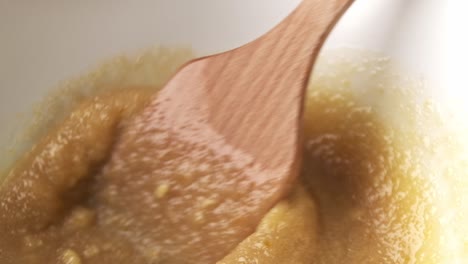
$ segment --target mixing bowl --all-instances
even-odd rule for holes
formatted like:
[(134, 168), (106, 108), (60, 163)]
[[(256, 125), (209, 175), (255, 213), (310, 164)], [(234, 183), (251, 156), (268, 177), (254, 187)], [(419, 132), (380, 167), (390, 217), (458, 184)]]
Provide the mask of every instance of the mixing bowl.
[[(0, 34), (2, 41), (0, 52), (0, 121), (2, 127), (0, 134), (0, 148), (3, 153), (12, 146), (15, 136), (25, 128), (27, 116), (31, 114), (33, 105), (40, 101), (58, 82), (81, 74), (104, 59), (126, 52), (136, 51), (157, 44), (175, 46), (190, 46), (200, 55), (210, 54), (234, 48), (258, 37), (284, 18), (298, 4), (299, 0), (285, 1), (278, 0), (238, 1), (224, 0), (220, 1), (208, 0), (193, 1), (183, 0), (138, 1), (87, 2), (65, 3), (49, 0), (38, 3), (30, 1), (1, 1), (0, 6)], [(467, 98), (466, 89), (462, 89), (462, 63), (466, 62), (465, 40), (462, 26), (466, 16), (462, 13), (464, 3), (453, 1), (358, 0), (338, 25), (325, 45), (325, 50), (343, 46), (375, 50), (389, 55), (413, 76), (424, 77), (430, 85), (423, 87), (431, 94), (435, 94), (440, 98), (451, 97), (462, 101)], [(3, 167), (12, 161), (4, 158)], [(18, 149), (21, 144), (14, 143)]]
[[(4, 150), (11, 145), (12, 137), (24, 128), (21, 120), (42, 97), (60, 81), (83, 73), (90, 67), (102, 60), (123, 52), (130, 52), (157, 44), (167, 45), (190, 46), (200, 55), (215, 53), (233, 48), (252, 40), (265, 32), (281, 20), (298, 4), (299, 0), (284, 1), (278, 0), (237, 1), (225, 0), (220, 1), (208, 0), (193, 1), (183, 0), (170, 1), (166, 0), (155, 1), (141, 0), (129, 2), (119, 0), (99, 3), (89, 2), (65, 3), (49, 0), (38, 3), (30, 1), (1, 1), (0, 6), (0, 34), (2, 41), (0, 52), (0, 121), (2, 127), (0, 134), (0, 149)], [(369, 49), (383, 52), (391, 56), (415, 76), (426, 78), (431, 85), (425, 86), (430, 93), (458, 99), (466, 99), (466, 89), (462, 89), (463, 65), (466, 60), (466, 41), (462, 24), (466, 19), (462, 11), (465, 4), (455, 1), (358, 0), (338, 25), (325, 46), (327, 50), (341, 45)]]
[[(207, 55), (237, 47), (254, 39), (269, 30), (297, 6), (300, 0), (197, 0), (74, 1), (66, 3), (54, 0), (34, 1), (14, 1), (2, 0), (0, 4), (0, 125), (0, 171), (8, 167), (17, 155), (31, 144), (24, 132), (34, 119), (37, 104), (61, 82), (83, 74), (104, 60), (123, 53), (134, 53), (155, 45), (191, 47), (197, 55)], [(392, 69), (384, 76), (397, 79), (415, 99), (413, 104), (419, 104), (423, 107), (435, 108), (445, 122), (438, 126), (421, 115), (410, 120), (398, 109), (401, 105), (394, 97), (376, 96), (384, 78), (367, 78), (380, 72), (379, 66), (357, 69), (354, 77), (346, 80), (359, 98), (379, 111), (388, 122), (404, 129), (407, 123), (416, 123), (422, 137), (428, 141), (443, 134), (459, 143), (459, 149), (453, 154), (459, 164), (468, 164), (464, 153), (468, 152), (468, 140), (465, 133), (468, 124), (468, 93), (465, 87), (465, 64), (468, 60), (468, 39), (464, 26), (468, 21), (465, 11), (468, 3), (452, 0), (356, 0), (354, 5), (338, 24), (327, 41), (317, 70), (326, 69), (326, 64), (341, 59), (364, 59), (371, 54), (385, 64), (385, 71)], [(451, 159), (446, 151), (436, 151), (427, 154), (427, 162), (421, 165), (429, 168), (442, 159)], [(446, 248), (460, 253), (464, 245), (448, 242)], [(439, 196), (450, 195), (450, 187), (439, 187)], [(441, 186), (446, 184), (442, 174), (433, 181)], [(442, 224), (451, 224), (452, 218), (441, 218)], [(462, 231), (453, 228), (447, 231), (448, 236)], [(459, 194), (458, 201), (468, 201), (468, 196)], [(446, 257), (458, 263), (460, 256)], [(342, 55), (325, 56), (333, 53)]]

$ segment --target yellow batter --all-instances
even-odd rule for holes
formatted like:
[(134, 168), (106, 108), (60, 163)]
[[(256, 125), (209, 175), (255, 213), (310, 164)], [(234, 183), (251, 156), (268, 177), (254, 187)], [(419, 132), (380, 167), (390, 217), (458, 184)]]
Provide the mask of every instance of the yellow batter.
[[(453, 137), (455, 133), (463, 134), (463, 130), (428, 133), (448, 126), (430, 102), (419, 102), (418, 85), (408, 82), (400, 83), (388, 66), (388, 60), (368, 54), (356, 53), (360, 55), (326, 56), (320, 60), (309, 93), (306, 110), (306, 132), (304, 168), (300, 182), (291, 195), (281, 202), (266, 215), (256, 231), (217, 263), (318, 263), (322, 264), (360, 263), (418, 264), (463, 263), (468, 259), (468, 229), (464, 224), (468, 219), (468, 177), (464, 177), (468, 167), (466, 151), (468, 144), (462, 137)], [(103, 216), (92, 199), (95, 170), (106, 162), (120, 126), (142, 108), (150, 97), (164, 82), (179, 64), (191, 56), (185, 51), (156, 50), (134, 60), (122, 58), (106, 65), (88, 76), (68, 84), (67, 95), (74, 94), (72, 104), (65, 106), (55, 100), (49, 109), (58, 117), (37, 130), (38, 144), (16, 163), (0, 187), (0, 263), (198, 263), (182, 257), (177, 261), (164, 262), (164, 253), (145, 240), (120, 232), (126, 223), (133, 224), (132, 219), (116, 218), (115, 222), (109, 221), (109, 214)], [(151, 189), (156, 201), (163, 204), (170, 187), (163, 184)], [(373, 83), (372, 87), (353, 88), (360, 83)], [(207, 211), (212, 205), (211, 201), (205, 201)], [(132, 89), (114, 89), (128, 86)], [(83, 94), (83, 87), (90, 89)]]

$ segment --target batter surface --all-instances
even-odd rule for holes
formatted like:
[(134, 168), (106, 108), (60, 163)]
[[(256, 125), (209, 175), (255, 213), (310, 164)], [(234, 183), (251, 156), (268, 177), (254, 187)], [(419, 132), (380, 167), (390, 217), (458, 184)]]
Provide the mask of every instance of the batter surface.
[[(236, 190), (212, 177), (204, 177), (206, 170), (235, 175), (238, 168), (226, 165), (230, 160), (200, 160), (185, 156), (183, 150), (161, 146), (165, 152), (156, 157), (137, 152), (138, 137), (125, 130), (127, 125), (140, 113), (175, 68), (189, 57), (190, 53), (160, 50), (148, 53), (136, 60), (118, 60), (105, 65), (93, 74), (75, 82), (70, 91), (76, 94), (87, 84), (88, 93), (78, 95), (69, 108), (55, 107), (57, 118), (39, 133), (37, 142), (32, 149), (17, 161), (0, 185), (0, 263), (224, 263), (319, 263), (323, 264), (360, 263), (454, 263), (467, 257), (466, 223), (468, 181), (464, 175), (468, 166), (463, 143), (445, 134), (430, 135), (420, 127), (444, 126), (429, 103), (414, 103), (418, 96), (394, 83), (395, 76), (387, 72), (387, 59), (367, 55), (365, 60), (358, 56), (320, 60), (308, 95), (305, 119), (305, 159), (301, 178), (291, 194), (266, 214), (254, 231), (247, 222), (234, 221), (247, 212), (247, 203), (239, 203), (236, 211), (222, 210), (226, 202), (236, 203), (246, 197), (236, 198)], [(226, 239), (234, 229), (244, 230), (249, 236), (242, 241)], [(356, 76), (360, 76), (376, 86), (356, 88)], [(446, 162), (429, 153), (443, 153), (453, 158), (451, 162)], [(450, 197), (440, 198), (445, 190), (440, 186), (450, 186), (454, 192)], [(177, 193), (191, 189), (191, 196), (180, 197)], [(175, 223), (169, 229), (161, 229), (167, 222)], [(232, 191), (220, 196), (219, 188)], [(452, 226), (443, 225), (448, 216)], [(440, 160), (438, 166), (433, 166), (431, 160)], [(219, 222), (224, 216), (233, 221)], [(435, 148), (442, 142), (446, 143), (443, 148)], [(363, 100), (365, 92), (369, 101)]]

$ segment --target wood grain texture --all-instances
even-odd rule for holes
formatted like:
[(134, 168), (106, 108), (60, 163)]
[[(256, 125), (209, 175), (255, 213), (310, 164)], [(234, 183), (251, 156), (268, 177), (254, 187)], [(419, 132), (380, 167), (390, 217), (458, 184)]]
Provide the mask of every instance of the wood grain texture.
[(263, 168), (276, 173), (258, 176), (259, 178), (276, 179), (289, 182), (297, 176), (298, 164), (298, 153), (302, 131), (302, 116), (305, 90), (316, 57), (327, 35), (339, 17), (353, 1), (347, 0), (305, 0), (289, 17), (267, 34), (257, 40), (242, 47), (228, 52), (196, 60), (188, 64), (167, 84), (158, 101), (174, 117), (173, 122), (184, 124), (190, 119), (204, 118), (202, 122), (224, 138), (226, 143), (253, 156), (256, 162)]
[[(158, 100), (157, 106), (164, 108), (173, 117), (174, 127), (178, 127), (175, 122), (182, 126), (190, 119), (203, 118), (202, 122), (224, 138), (226, 143), (253, 156), (256, 162), (263, 168), (276, 172), (274, 178), (290, 181), (297, 175), (298, 153), (302, 131), (302, 117), (305, 91), (315, 59), (327, 35), (341, 15), (353, 1), (349, 0), (304, 0), (296, 10), (279, 25), (265, 35), (255, 41), (237, 49), (224, 53), (195, 60), (185, 65), (165, 87)], [(257, 176), (272, 178), (271, 174)]]
[[(352, 0), (304, 0), (298, 8), (278, 26), (259, 39), (235, 50), (193, 61), (187, 64), (174, 76), (135, 122), (128, 135), (139, 135), (146, 148), (171, 150), (177, 147), (177, 155), (183, 155), (182, 162), (187, 161), (194, 165), (206, 158), (213, 170), (208, 176), (204, 174), (191, 179), (187, 186), (196, 186), (209, 193), (218, 195), (224, 199), (216, 209), (206, 213), (206, 224), (202, 227), (190, 223), (190, 219), (183, 218), (172, 221), (154, 223), (161, 230), (151, 236), (159, 237), (171, 236), (171, 243), (160, 245), (168, 254), (165, 259), (181, 263), (212, 263), (227, 254), (240, 242), (253, 232), (264, 215), (283, 197), (287, 195), (300, 170), (302, 147), (301, 143), (303, 106), (306, 87), (314, 61), (327, 35), (344, 10), (351, 4)], [(192, 189), (178, 186), (176, 205), (188, 212), (197, 205), (192, 203), (194, 195)], [(187, 236), (199, 238), (193, 243), (183, 240)], [(219, 163), (228, 164), (219, 170)], [(183, 233), (179, 227), (186, 227)], [(207, 178), (212, 182), (206, 183)]]

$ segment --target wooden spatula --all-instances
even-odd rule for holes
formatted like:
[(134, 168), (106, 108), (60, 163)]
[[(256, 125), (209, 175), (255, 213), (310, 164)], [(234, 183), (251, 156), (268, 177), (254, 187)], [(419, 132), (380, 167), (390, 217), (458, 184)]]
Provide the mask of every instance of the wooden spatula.
[[(127, 202), (134, 202), (136, 206), (126, 209), (128, 216), (141, 222), (134, 231), (142, 236), (149, 246), (158, 247), (158, 256), (169, 263), (213, 263), (229, 252), (241, 241), (254, 231), (257, 225), (266, 212), (288, 193), (300, 170), (302, 148), (301, 143), (304, 97), (310, 73), (316, 57), (327, 35), (337, 20), (353, 0), (304, 0), (294, 12), (272, 31), (255, 41), (235, 50), (193, 61), (184, 66), (167, 84), (152, 102), (123, 132), (104, 174), (119, 190)], [(160, 201), (155, 206), (151, 200), (132, 195), (139, 192), (155, 194)], [(153, 177), (149, 184), (134, 180), (144, 178)], [(130, 171), (129, 178), (121, 178), (121, 171)], [(148, 209), (152, 211), (153, 217), (147, 217)], [(145, 225), (153, 228), (144, 229)]]

